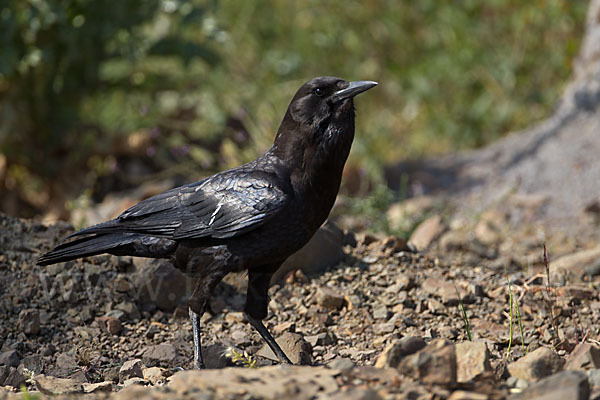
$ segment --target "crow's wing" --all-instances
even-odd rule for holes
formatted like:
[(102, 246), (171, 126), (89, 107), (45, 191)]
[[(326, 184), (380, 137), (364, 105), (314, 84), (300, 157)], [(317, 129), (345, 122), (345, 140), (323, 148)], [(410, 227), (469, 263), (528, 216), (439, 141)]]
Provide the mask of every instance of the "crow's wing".
[(208, 178), (199, 182), (170, 190), (147, 199), (133, 206), (124, 212), (116, 219), (77, 232), (71, 236), (90, 234), (125, 232), (132, 232), (173, 239), (189, 239), (210, 237), (217, 238), (228, 238), (256, 228), (281, 210), (289, 199), (286, 193), (275, 185), (271, 176), (250, 171), (235, 171), (231, 170)]

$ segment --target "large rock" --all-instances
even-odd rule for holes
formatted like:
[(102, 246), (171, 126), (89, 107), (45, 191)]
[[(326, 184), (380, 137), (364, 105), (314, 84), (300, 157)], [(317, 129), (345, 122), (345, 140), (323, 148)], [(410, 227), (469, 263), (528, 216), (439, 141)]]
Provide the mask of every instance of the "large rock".
[(568, 357), (564, 366), (564, 370), (583, 370), (596, 369), (600, 368), (600, 349), (596, 346), (586, 342), (579, 343)]
[[(396, 190), (403, 190), (408, 180), (408, 188), (420, 188), (419, 193), (435, 194), (444, 199), (450, 198), (459, 213), (470, 217), (497, 205), (504, 206), (509, 213), (509, 220), (517, 224), (530, 222), (562, 231), (576, 231), (586, 229), (581, 223), (580, 214), (587, 206), (600, 198), (600, 166), (597, 162), (600, 146), (598, 135), (600, 128), (600, 27), (598, 15), (599, 4), (591, 0), (588, 13), (586, 32), (576, 64), (576, 73), (566, 88), (552, 115), (547, 119), (522, 132), (512, 134), (483, 148), (472, 151), (438, 156), (417, 162), (405, 161), (386, 169), (386, 178), (390, 187)], [(548, 198), (533, 210), (511, 204), (515, 197), (524, 195)], [(593, 226), (586, 227), (595, 230)]]
[(457, 380), (457, 370), (455, 346), (443, 339), (435, 339), (426, 347), (414, 354), (405, 357), (400, 364), (399, 369), (402, 374), (410, 377), (424, 384), (440, 385), (446, 388), (452, 388), (456, 386)]
[(336, 225), (331, 221), (327, 220), (317, 231), (310, 241), (297, 252), (291, 255), (276, 272), (271, 279), (271, 284), (280, 280), (293, 270), (300, 269), (306, 273), (322, 271), (328, 267), (336, 264), (342, 259), (343, 255), (344, 232)]
[(422, 338), (409, 336), (390, 343), (378, 358), (375, 364), (375, 368), (397, 368), (405, 357), (418, 351), (425, 347), (426, 345)]
[(595, 273), (594, 269), (600, 262), (600, 246), (590, 249), (581, 251), (563, 256), (551, 261), (549, 265), (551, 275), (558, 275), (563, 276), (570, 280), (580, 280), (586, 275), (594, 275)]
[(490, 363), (490, 354), (485, 342), (473, 342), (469, 341), (456, 344), (457, 380), (460, 383), (466, 383), (472, 381), (485, 372), (492, 370)]
[(525, 389), (521, 393), (511, 396), (510, 400), (567, 400), (588, 400), (590, 393), (590, 388), (586, 374), (580, 371), (563, 371), (545, 378)]
[(34, 378), (35, 384), (39, 391), (47, 395), (62, 395), (80, 393), (84, 392), (83, 384), (72, 379), (58, 378), (50, 376), (40, 375), (36, 375)]
[(26, 379), (25, 378), (16, 368), (12, 367), (10, 367), (7, 375), (4, 379), (3, 385), (19, 389), (26, 383)]
[(185, 276), (185, 274), (173, 267), (169, 261), (165, 260), (152, 260), (135, 258), (134, 261), (138, 269), (134, 274), (133, 279), (136, 295), (136, 300), (141, 304), (154, 304), (160, 309), (166, 311), (173, 311), (193, 289), (191, 280)]
[[(335, 378), (340, 372), (324, 367), (280, 366), (271, 366), (258, 369), (234, 368), (229, 368), (213, 370), (192, 370), (179, 372), (171, 377), (168, 387), (171, 391), (171, 398), (178, 398), (192, 392), (196, 394), (207, 393), (206, 398), (222, 399), (227, 398), (285, 399), (286, 398), (304, 399), (315, 398), (329, 398), (340, 389)], [(131, 396), (123, 398), (132, 398), (131, 393), (127, 393)]]
[(553, 351), (545, 347), (541, 347), (524, 356), (518, 360), (508, 365), (508, 370), (511, 376), (529, 381), (537, 381), (545, 377), (553, 374), (557, 372), (562, 368), (564, 361)]
[(177, 349), (173, 345), (168, 343), (167, 343), (157, 345), (153, 346), (149, 346), (142, 350), (142, 359), (143, 363), (147, 366), (162, 366), (169, 367), (173, 366), (173, 364), (177, 356)]

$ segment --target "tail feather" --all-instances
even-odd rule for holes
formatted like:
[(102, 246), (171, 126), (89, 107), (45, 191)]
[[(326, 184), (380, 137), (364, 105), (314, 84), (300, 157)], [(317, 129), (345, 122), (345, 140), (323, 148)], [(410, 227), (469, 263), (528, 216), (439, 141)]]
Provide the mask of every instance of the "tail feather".
[(87, 237), (59, 245), (56, 248), (40, 257), (37, 264), (43, 266), (76, 259), (110, 252), (133, 243), (136, 239), (133, 235), (113, 234), (106, 234)]

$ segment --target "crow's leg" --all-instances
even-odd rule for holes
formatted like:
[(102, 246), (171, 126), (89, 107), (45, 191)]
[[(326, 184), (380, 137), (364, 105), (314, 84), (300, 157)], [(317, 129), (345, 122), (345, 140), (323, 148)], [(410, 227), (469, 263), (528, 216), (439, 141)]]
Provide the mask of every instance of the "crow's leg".
[(268, 300), (268, 292), (270, 280), (274, 272), (280, 265), (268, 270), (270, 272), (248, 270), (249, 275), (247, 296), (245, 310), (245, 314), (250, 324), (255, 328), (277, 357), (280, 363), (285, 364), (292, 364), (291, 362), (263, 324), (262, 321), (267, 315)]
[(204, 369), (205, 367), (202, 356), (201, 349), (200, 324), (200, 316), (189, 307), (189, 314), (192, 326), (194, 346), (194, 369)]
[(193, 337), (194, 343), (194, 368), (199, 369), (204, 369), (205, 367), (202, 356), (201, 349), (200, 324), (200, 318), (205, 312), (210, 296), (217, 285), (229, 271), (224, 268), (222, 269), (214, 269), (209, 273), (199, 277), (196, 287), (192, 295), (188, 301), (190, 319), (192, 324)]

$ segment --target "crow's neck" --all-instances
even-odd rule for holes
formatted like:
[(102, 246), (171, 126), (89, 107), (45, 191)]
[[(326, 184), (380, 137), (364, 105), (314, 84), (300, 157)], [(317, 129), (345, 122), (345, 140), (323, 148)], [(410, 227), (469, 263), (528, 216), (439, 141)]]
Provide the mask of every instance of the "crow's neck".
[(288, 165), (290, 172), (290, 180), (296, 194), (305, 199), (310, 199), (307, 206), (316, 207), (322, 212), (315, 216), (315, 223), (319, 225), (324, 221), (335, 201), (340, 185), (344, 166), (349, 154), (354, 135), (354, 113), (346, 115), (336, 121), (335, 116), (323, 131), (319, 133), (318, 140), (306, 140), (310, 135), (297, 134), (283, 135), (278, 134), (278, 139), (283, 139), (285, 135), (286, 140), (276, 140), (272, 150), (276, 155)]

